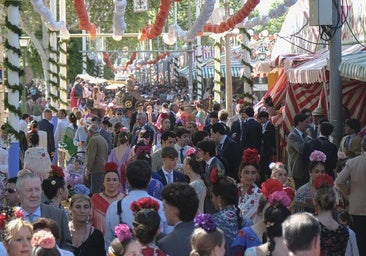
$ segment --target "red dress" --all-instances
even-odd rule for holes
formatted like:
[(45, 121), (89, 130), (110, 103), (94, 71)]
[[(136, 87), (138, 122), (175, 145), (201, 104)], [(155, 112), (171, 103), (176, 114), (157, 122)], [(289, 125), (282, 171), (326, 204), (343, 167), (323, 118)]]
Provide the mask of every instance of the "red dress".
[(74, 94), (74, 90), (75, 90), (73, 86), (70, 93), (70, 104), (71, 108), (78, 107), (78, 100), (79, 99), (75, 98)]

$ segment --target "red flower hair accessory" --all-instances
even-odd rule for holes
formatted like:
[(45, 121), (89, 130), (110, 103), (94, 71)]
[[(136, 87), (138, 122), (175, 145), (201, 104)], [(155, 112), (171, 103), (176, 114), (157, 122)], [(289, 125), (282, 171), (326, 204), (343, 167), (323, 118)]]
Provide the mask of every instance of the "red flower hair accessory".
[(130, 207), (133, 213), (137, 213), (139, 211), (143, 209), (152, 209), (156, 211), (158, 211), (160, 207), (159, 203), (155, 200), (149, 197), (144, 197), (140, 199), (132, 202)]
[(24, 214), (20, 207), (16, 206), (18, 207), (1, 207), (0, 210), (0, 230), (4, 227), (5, 223), (13, 219), (18, 218), (24, 219)]
[(118, 168), (118, 165), (116, 163), (112, 162), (106, 162), (103, 168), (103, 170), (105, 173), (110, 172), (117, 172)]
[(292, 201), (294, 200), (295, 194), (295, 190), (290, 187), (285, 187), (284, 186), (283, 191), (285, 191), (291, 200)]
[(242, 157), (242, 162), (246, 164), (259, 164), (259, 154), (257, 150), (257, 149), (252, 148), (248, 148), (244, 150)]
[(151, 146), (149, 143), (148, 145), (140, 146), (136, 146), (135, 151), (136, 156), (137, 156), (143, 152), (147, 155), (150, 155), (151, 153)]
[(56, 176), (54, 177), (64, 178), (65, 176), (65, 175), (62, 168), (56, 165), (51, 165), (50, 177), (51, 176)]
[(245, 104), (245, 103), (244, 99), (240, 98), (237, 102), (237, 104)]
[(266, 181), (262, 183), (261, 187), (262, 195), (268, 199), (271, 194), (277, 191), (281, 191), (283, 190), (283, 186), (281, 182), (279, 180), (270, 178), (272, 179), (267, 179)]
[(315, 188), (318, 189), (319, 189), (323, 187), (333, 187), (334, 185), (333, 179), (330, 175), (326, 174), (322, 174), (322, 175), (317, 176), (315, 180)]
[(165, 119), (169, 119), (169, 114), (167, 113), (162, 113), (161, 112), (160, 117), (161, 122)]

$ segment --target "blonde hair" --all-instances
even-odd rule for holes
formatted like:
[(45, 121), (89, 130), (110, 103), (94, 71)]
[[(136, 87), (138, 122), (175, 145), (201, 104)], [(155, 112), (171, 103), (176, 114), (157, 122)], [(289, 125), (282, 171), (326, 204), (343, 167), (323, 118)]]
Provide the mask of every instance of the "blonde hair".
[(22, 227), (27, 227), (32, 235), (33, 231), (33, 227), (31, 223), (27, 221), (20, 218), (16, 218), (7, 223), (3, 231), (3, 242), (4, 240), (5, 244), (9, 244), (13, 237), (17, 232), (19, 232)]
[(190, 256), (210, 256), (212, 252), (215, 248), (217, 246), (221, 246), (224, 240), (224, 236), (223, 231), (217, 228), (216, 230), (209, 232), (206, 231), (202, 228), (196, 228), (193, 233), (192, 236), (191, 241), (191, 245), (192, 249), (190, 253)]
[(288, 174), (286, 167), (285, 169), (285, 165), (281, 162), (278, 162), (270, 164), (271, 174), (271, 178), (273, 178), (275, 174), (277, 174), (279, 170), (285, 170)]

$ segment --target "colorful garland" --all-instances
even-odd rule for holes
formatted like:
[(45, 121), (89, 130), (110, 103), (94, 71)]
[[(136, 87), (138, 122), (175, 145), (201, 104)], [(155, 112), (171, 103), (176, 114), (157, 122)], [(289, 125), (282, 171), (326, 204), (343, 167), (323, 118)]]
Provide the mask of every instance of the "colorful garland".
[(90, 36), (90, 38), (92, 41), (96, 39), (96, 26), (95, 24), (90, 22), (89, 19), (84, 0), (74, 0), (73, 5), (79, 20), (79, 26), (81, 30), (85, 30), (89, 32)]
[(107, 52), (103, 52), (103, 59), (104, 61), (113, 72), (114, 73), (116, 73), (117, 72), (114, 66), (111, 61)]
[(218, 33), (222, 33), (232, 29), (238, 24), (243, 21), (246, 17), (248, 17), (255, 7), (259, 4), (260, 0), (248, 0), (237, 13), (229, 18), (228, 20), (224, 21), (219, 24), (205, 24), (204, 29), (205, 32), (211, 32), (216, 34)]
[(124, 19), (126, 7), (127, 3), (126, 0), (114, 0), (115, 7), (114, 11), (113, 22), (113, 39), (118, 41), (121, 40), (124, 33), (126, 29), (126, 24)]

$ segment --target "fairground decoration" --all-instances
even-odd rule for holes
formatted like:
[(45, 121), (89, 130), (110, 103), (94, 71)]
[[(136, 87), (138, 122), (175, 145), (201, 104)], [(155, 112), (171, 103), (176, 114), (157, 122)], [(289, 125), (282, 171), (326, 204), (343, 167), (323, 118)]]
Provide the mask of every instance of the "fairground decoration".
[(73, 5), (79, 20), (79, 26), (81, 30), (84, 30), (89, 32), (90, 38), (91, 40), (95, 40), (96, 38), (96, 26), (95, 24), (90, 22), (89, 19), (85, 4), (84, 0), (74, 0)]
[(107, 52), (103, 52), (103, 60), (113, 72), (114, 73), (116, 73), (116, 70), (114, 66), (110, 60), (109, 56)]
[(148, 10), (148, 0), (134, 0), (133, 4), (134, 10), (134, 12), (143, 12)]
[(115, 4), (113, 22), (113, 39), (118, 41), (122, 39), (122, 37), (126, 29), (126, 24), (124, 19), (127, 2), (126, 0), (115, 0)]
[(63, 39), (69, 39), (70, 35), (68, 29), (67, 29), (65, 21), (59, 21), (57, 22), (53, 17), (49, 9), (44, 5), (43, 0), (32, 0), (31, 2), (34, 9), (37, 13), (39, 13), (43, 20), (47, 28), (51, 30), (52, 31), (60, 31), (61, 35), (62, 35)]
[(218, 33), (222, 33), (232, 29), (238, 24), (242, 22), (245, 18), (249, 16), (249, 15), (258, 4), (259, 4), (260, 0), (248, 0), (237, 13), (225, 21), (224, 21), (219, 24), (205, 24), (204, 27), (204, 31), (207, 32), (211, 32), (216, 34)]
[[(153, 39), (160, 35), (162, 32), (165, 25), (166, 20), (169, 14), (169, 10), (171, 5), (174, 1), (168, 0), (161, 0), (158, 13), (156, 16), (155, 23), (152, 25), (149, 24), (145, 26), (146, 27), (142, 29), (140, 36), (139, 34), (139, 41), (144, 41), (147, 39)], [(180, 0), (175, 1), (179, 3)]]
[(128, 66), (132, 64), (136, 58), (137, 57), (137, 53), (135, 52), (133, 52), (129, 60), (127, 61), (122, 69), (122, 71), (126, 71)]

